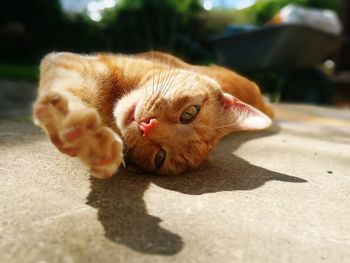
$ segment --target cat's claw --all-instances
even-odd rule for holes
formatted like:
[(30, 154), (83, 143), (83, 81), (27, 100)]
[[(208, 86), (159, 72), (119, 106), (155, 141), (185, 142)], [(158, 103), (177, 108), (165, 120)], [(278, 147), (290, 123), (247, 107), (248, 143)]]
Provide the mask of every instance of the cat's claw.
[(82, 107), (77, 110), (69, 111), (68, 100), (64, 95), (53, 92), (40, 97), (34, 109), (34, 113), (35, 123), (43, 127), (48, 134), (52, 142), (61, 152), (71, 156), (77, 156), (90, 167), (91, 174), (98, 178), (106, 178), (110, 177), (116, 172), (123, 161), (122, 148), (122, 142), (118, 135), (111, 129), (103, 125), (101, 119), (96, 110), (92, 108)]

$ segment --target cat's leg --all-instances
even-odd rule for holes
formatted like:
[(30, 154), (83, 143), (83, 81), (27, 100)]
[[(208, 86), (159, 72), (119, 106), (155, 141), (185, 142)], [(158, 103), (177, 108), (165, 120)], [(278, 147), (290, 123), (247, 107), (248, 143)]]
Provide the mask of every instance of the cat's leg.
[[(116, 172), (123, 161), (122, 150), (122, 142), (119, 136), (110, 128), (103, 124), (100, 116), (97, 111), (93, 106), (86, 103), (77, 95), (70, 92), (73, 89), (66, 89), (65, 86), (68, 82), (58, 80), (62, 87), (58, 88), (57, 85), (47, 81), (53, 88), (40, 87), (40, 94), (34, 106), (34, 122), (45, 130), (52, 142), (62, 153), (80, 158), (84, 163), (88, 165), (93, 176), (100, 178), (106, 178), (111, 176)], [(42, 80), (41, 85), (46, 82)]]
[(85, 107), (82, 105), (73, 109), (69, 107), (70, 96), (66, 94), (57, 92), (49, 92), (38, 99), (34, 109), (34, 114), (36, 123), (43, 127), (54, 145), (63, 153), (73, 156), (77, 156), (90, 167), (91, 172), (95, 177), (102, 178), (111, 177), (123, 161), (122, 150), (122, 142), (118, 135), (111, 129), (102, 124), (100, 117), (95, 108)]

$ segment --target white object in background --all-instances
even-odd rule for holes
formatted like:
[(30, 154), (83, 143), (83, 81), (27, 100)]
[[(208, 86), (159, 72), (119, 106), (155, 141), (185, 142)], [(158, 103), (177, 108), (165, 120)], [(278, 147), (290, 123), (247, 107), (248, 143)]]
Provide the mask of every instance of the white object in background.
[(334, 11), (325, 9), (307, 8), (296, 5), (290, 4), (281, 9), (278, 14), (281, 23), (301, 24), (308, 25), (315, 28), (331, 33), (336, 34), (341, 34), (342, 26), (340, 21), (337, 15)]

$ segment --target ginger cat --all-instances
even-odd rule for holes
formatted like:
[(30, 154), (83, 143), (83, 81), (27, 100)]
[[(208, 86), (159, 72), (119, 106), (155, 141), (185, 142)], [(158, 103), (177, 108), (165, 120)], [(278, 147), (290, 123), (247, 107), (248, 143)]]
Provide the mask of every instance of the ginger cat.
[(78, 157), (89, 166), (92, 175), (99, 178), (107, 178), (113, 175), (124, 161), (131, 163), (146, 171), (167, 174), (180, 173), (196, 167), (206, 158), (213, 147), (223, 136), (233, 131), (264, 129), (270, 125), (273, 112), (271, 108), (263, 102), (259, 89), (256, 84), (229, 70), (218, 66), (196, 66), (188, 64), (173, 56), (158, 52), (149, 52), (136, 55), (123, 55), (101, 54), (88, 56), (69, 53), (51, 53), (42, 60), (40, 69), (41, 73), (37, 99), (34, 105), (34, 122), (45, 130), (52, 142), (62, 153)]

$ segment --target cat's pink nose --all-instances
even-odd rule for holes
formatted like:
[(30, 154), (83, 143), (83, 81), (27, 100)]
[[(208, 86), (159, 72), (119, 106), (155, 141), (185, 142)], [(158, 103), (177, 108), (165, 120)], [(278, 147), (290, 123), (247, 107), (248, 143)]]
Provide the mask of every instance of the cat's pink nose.
[(144, 137), (148, 137), (151, 131), (153, 130), (157, 123), (157, 120), (154, 118), (148, 118), (143, 120), (139, 122), (138, 123), (138, 127)]

